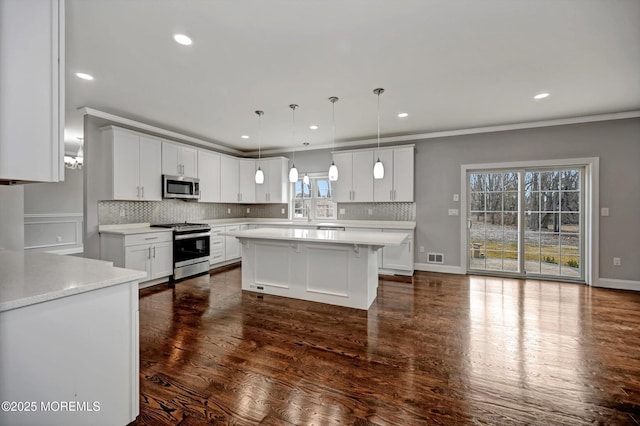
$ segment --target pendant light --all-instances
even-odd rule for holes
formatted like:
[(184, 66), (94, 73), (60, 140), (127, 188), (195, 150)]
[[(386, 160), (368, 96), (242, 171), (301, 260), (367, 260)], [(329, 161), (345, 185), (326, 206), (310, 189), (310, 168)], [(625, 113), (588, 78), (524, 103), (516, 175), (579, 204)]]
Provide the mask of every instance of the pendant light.
[[(336, 97), (330, 97), (329, 100), (332, 104), (332, 156), (335, 144), (335, 103), (340, 99)], [(337, 181), (339, 176), (338, 169), (335, 163), (332, 158), (332, 162), (328, 172), (330, 182), (331, 181)]]
[(261, 153), (261, 116), (264, 115), (264, 111), (258, 110), (254, 112), (258, 117), (258, 133), (259, 151), (258, 168), (255, 174), (255, 184), (264, 184), (264, 174), (260, 167)]
[[(377, 95), (377, 137), (378, 151), (380, 148), (380, 94), (384, 93), (384, 88), (377, 88), (373, 90), (373, 93)], [(378, 155), (378, 158), (374, 166), (373, 170), (374, 178), (376, 179), (380, 179), (384, 178), (384, 167)]]
[[(292, 166), (289, 173), (289, 182), (293, 183), (297, 182), (298, 178), (298, 173), (297, 169), (295, 165), (295, 148), (293, 151), (293, 157)], [(292, 139), (295, 144), (295, 109), (299, 106), (296, 104), (290, 104), (289, 106), (292, 110)]]
[[(303, 183), (304, 185), (308, 185), (310, 184), (310, 180), (308, 175), (306, 171), (305, 174), (303, 178)], [(310, 142), (304, 142), (303, 144), (306, 150), (307, 146), (308, 148), (309, 143)]]

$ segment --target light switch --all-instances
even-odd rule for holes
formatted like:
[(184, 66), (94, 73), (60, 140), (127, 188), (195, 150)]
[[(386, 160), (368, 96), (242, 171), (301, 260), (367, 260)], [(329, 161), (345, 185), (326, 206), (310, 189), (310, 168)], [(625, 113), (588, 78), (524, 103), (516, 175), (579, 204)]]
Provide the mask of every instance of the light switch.
[(247, 206), (246, 213), (250, 213), (250, 208), (248, 207)]
[(459, 210), (457, 209), (449, 209), (448, 211), (448, 215), (451, 216), (458, 216), (459, 214)]
[(345, 213), (345, 209), (344, 208), (340, 208), (339, 210), (339, 214), (342, 215), (346, 214)]
[(283, 207), (281, 210), (281, 214), (285, 214), (285, 210)]
[(601, 216), (605, 217), (608, 216), (609, 216), (610, 212), (609, 213), (609, 208), (604, 207), (602, 208), (601, 209)]
[(368, 209), (368, 215), (372, 215), (373, 214), (373, 210), (371, 209), (372, 208)]
[(227, 214), (231, 214), (231, 208), (228, 208), (227, 210)]
[(459, 194), (453, 194), (453, 201), (455, 202), (459, 202)]

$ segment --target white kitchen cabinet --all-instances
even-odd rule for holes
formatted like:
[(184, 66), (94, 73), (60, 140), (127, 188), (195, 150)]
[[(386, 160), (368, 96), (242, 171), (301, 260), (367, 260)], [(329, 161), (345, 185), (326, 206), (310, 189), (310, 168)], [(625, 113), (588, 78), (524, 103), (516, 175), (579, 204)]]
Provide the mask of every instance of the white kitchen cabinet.
[(399, 246), (384, 246), (382, 256), (383, 256), (381, 269), (401, 274), (412, 275), (414, 270), (413, 237), (413, 231), (397, 229), (384, 229), (383, 232), (408, 233), (409, 237)]
[(64, 87), (65, 75), (64, 68), (65, 60), (64, 53), (65, 39), (64, 16), (64, 0), (50, 0), (33, 1), (15, 0), (3, 0), (0, 4), (0, 94), (0, 182), (56, 182), (64, 180), (64, 139), (63, 135), (65, 106)]
[(238, 203), (239, 185), (239, 159), (223, 155), (220, 160), (220, 169), (221, 181), (220, 194), (221, 202), (226, 203)]
[(133, 200), (160, 201), (162, 197), (161, 170), (161, 140), (153, 137), (113, 126), (109, 126), (104, 129), (104, 136), (105, 153), (111, 157), (104, 161), (111, 161), (111, 200)]
[(198, 150), (192, 147), (174, 142), (162, 141), (162, 174), (180, 176), (192, 177), (194, 178), (198, 176), (198, 162), (197, 158)]
[(100, 234), (101, 259), (113, 262), (114, 266), (143, 271), (147, 272), (147, 278), (140, 281), (141, 283), (166, 277), (173, 275), (173, 231), (168, 231), (124, 235), (120, 234), (104, 233)]
[(332, 183), (333, 195), (334, 202), (372, 202), (374, 198), (373, 189), (373, 169), (374, 159), (372, 150), (361, 150), (358, 151), (334, 153), (333, 159), (338, 168), (339, 176), (337, 181)]
[(221, 161), (221, 156), (210, 151), (199, 150), (197, 158), (198, 160), (198, 177), (200, 180), (200, 202), (220, 202), (221, 198), (221, 169), (220, 165)]
[(374, 202), (414, 202), (414, 149), (412, 145), (410, 147), (404, 147), (380, 149), (375, 151), (375, 159), (380, 159), (384, 166), (385, 170), (383, 179), (374, 179)]
[(277, 157), (275, 158), (269, 158), (256, 161), (256, 169), (259, 164), (263, 171), (265, 178), (263, 184), (255, 184), (256, 190), (256, 203), (288, 203), (288, 192), (289, 187), (288, 174), (288, 159), (283, 157)]
[(256, 169), (255, 160), (251, 159), (239, 159), (239, 169), (238, 180), (239, 182), (238, 197), (237, 201), (243, 203), (254, 203), (256, 199), (256, 194), (255, 173)]
[(219, 227), (212, 227), (210, 233), (210, 265), (212, 265), (223, 262), (226, 254), (225, 243), (226, 237), (222, 234), (226, 231), (224, 226)]
[[(225, 259), (227, 261), (240, 258), (241, 254), (239, 240), (235, 237), (229, 236), (225, 236)], [(236, 232), (240, 230), (240, 225), (233, 225), (231, 226), (225, 226), (225, 232)]]

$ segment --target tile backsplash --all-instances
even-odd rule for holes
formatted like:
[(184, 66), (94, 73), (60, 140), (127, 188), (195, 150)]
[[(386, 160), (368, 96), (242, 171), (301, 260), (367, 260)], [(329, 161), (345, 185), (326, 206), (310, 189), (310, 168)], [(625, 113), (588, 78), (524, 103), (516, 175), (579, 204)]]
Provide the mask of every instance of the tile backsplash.
[[(385, 202), (383, 203), (338, 203), (338, 211), (337, 220), (381, 220), (404, 221), (416, 221), (416, 204), (413, 202)], [(344, 209), (344, 214), (339, 213)]]
[[(99, 201), (98, 206), (98, 225), (104, 225), (138, 223), (152, 223), (191, 222), (200, 220), (234, 218), (288, 218), (288, 204), (245, 204), (187, 202), (179, 200), (164, 200), (162, 201)], [(415, 221), (416, 215), (415, 203), (339, 203), (337, 220), (378, 220)], [(339, 213), (344, 208), (344, 214)]]
[[(287, 204), (256, 204), (246, 205), (238, 204), (187, 202), (179, 200), (163, 200), (161, 201), (99, 201), (98, 206), (98, 225), (104, 225), (138, 223), (153, 223), (190, 222), (201, 220), (250, 217), (259, 218), (288, 218)], [(280, 213), (284, 207), (285, 214)], [(249, 207), (250, 212), (246, 213)]]

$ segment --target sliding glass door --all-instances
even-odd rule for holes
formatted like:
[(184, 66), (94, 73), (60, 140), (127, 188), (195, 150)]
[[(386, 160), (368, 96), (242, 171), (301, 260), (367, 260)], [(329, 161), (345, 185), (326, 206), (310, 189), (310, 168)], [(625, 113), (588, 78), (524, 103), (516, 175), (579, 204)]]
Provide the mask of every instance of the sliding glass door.
[(468, 194), (468, 272), (501, 275), (534, 276), (580, 280), (584, 279), (583, 263), (584, 228), (583, 224), (584, 196), (582, 192), (583, 168), (570, 168), (472, 171), (467, 174)]

